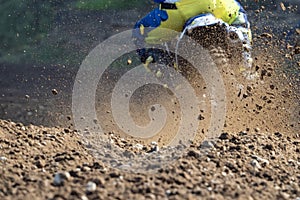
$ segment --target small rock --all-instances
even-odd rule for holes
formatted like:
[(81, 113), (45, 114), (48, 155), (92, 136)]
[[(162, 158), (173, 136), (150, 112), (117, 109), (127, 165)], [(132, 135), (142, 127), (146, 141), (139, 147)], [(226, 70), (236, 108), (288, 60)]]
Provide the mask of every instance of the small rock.
[(84, 194), (82, 197), (81, 195), (81, 200), (89, 200), (88, 197), (87, 198)]
[(134, 145), (133, 144), (133, 148), (135, 148), (139, 150), (141, 150), (145, 147), (141, 144), (138, 143)]
[(157, 146), (159, 144), (157, 142), (153, 141), (152, 140), (151, 145), (153, 145)]
[(268, 160), (255, 155), (253, 155), (252, 158), (263, 164), (264, 167), (268, 165), (269, 165), (269, 161)]
[(263, 149), (270, 150), (270, 151), (274, 150), (274, 148), (272, 144), (266, 144), (263, 148)]
[(284, 199), (290, 199), (290, 195), (289, 194), (284, 192), (280, 192), (280, 196)]
[(245, 87), (248, 89), (246, 90), (250, 92), (254, 89), (250, 86)]
[(253, 159), (251, 162), (251, 164), (254, 168), (261, 169), (261, 167), (257, 160)]
[(247, 135), (247, 131), (241, 131), (239, 134), (239, 136), (246, 136)]
[(43, 142), (42, 140), (41, 145), (47, 146), (47, 144), (44, 140)]
[(169, 190), (166, 190), (165, 194), (166, 192), (166, 195), (170, 195), (172, 193), (171, 190), (167, 189)]
[(3, 156), (4, 157), (0, 157), (0, 161), (4, 162), (7, 161), (7, 158)]
[(281, 191), (281, 187), (277, 185), (276, 186), (275, 184), (274, 189), (279, 191), (280, 189)]
[(71, 174), (70, 176), (69, 172), (59, 172), (61, 173), (56, 173), (54, 179), (53, 183), (55, 186), (59, 186), (63, 185), (64, 181), (66, 180), (70, 180)]
[(39, 160), (34, 164), (39, 168), (43, 168), (45, 165), (45, 161), (41, 160)]
[(132, 151), (126, 150), (125, 150), (123, 154), (125, 156), (123, 157), (130, 158), (134, 158), (135, 157), (134, 153), (130, 152)]
[(120, 174), (116, 172), (112, 172), (108, 175), (112, 178), (119, 178), (120, 176)]
[(194, 150), (190, 150), (187, 154), (188, 156), (198, 158), (200, 157), (200, 153)]
[(151, 141), (151, 146), (152, 144), (150, 151), (148, 151), (148, 153), (155, 152), (159, 151), (159, 147), (157, 142), (153, 141), (152, 143)]
[(198, 120), (200, 120), (200, 121), (205, 119), (204, 115), (203, 117), (201, 113), (200, 115), (199, 113)]
[(293, 143), (295, 145), (299, 145), (300, 144), (300, 140), (294, 140)]
[(274, 133), (276, 137), (282, 137), (282, 134), (279, 132), (275, 132), (277, 133)]
[(155, 195), (150, 193), (151, 194), (146, 194), (145, 197), (147, 199), (153, 200), (157, 199)]
[(92, 192), (96, 191), (97, 186), (96, 183), (95, 183), (91, 181), (89, 181), (86, 186), (86, 191), (88, 192)]
[(224, 140), (229, 139), (229, 134), (227, 133), (222, 133), (219, 137), (219, 139)]
[(291, 163), (295, 163), (295, 160), (291, 159), (289, 159), (288, 162)]
[(223, 171), (221, 174), (222, 174), (222, 176), (226, 177), (227, 175), (227, 173)]
[(91, 168), (87, 166), (83, 166), (82, 171), (86, 172), (91, 171)]
[(210, 141), (204, 140), (206, 141), (202, 141), (204, 142), (200, 145), (200, 148), (210, 148), (208, 149), (214, 148), (214, 144)]
[(255, 132), (260, 132), (260, 128), (257, 127), (253, 130), (255, 130)]

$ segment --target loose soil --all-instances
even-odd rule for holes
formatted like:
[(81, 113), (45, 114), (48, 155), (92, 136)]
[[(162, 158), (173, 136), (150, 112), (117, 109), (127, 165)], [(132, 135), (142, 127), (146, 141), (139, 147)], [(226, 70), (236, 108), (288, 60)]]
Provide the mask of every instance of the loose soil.
[[(151, 171), (135, 172), (121, 168), (125, 163), (109, 163), (96, 156), (95, 149), (85, 143), (82, 137), (82, 132), (75, 131), (71, 111), (71, 93), (77, 70), (62, 65), (45, 67), (19, 66), (3, 64), (1, 69), (0, 127), (0, 199), (172, 199), (300, 199), (300, 143), (299, 66), (299, 32), (288, 40), (279, 34), (268, 29), (259, 24), (269, 11), (260, 9), (253, 13), (254, 25), (254, 66), (253, 71), (257, 76), (249, 81), (230, 61), (224, 62), (224, 54), (217, 50), (214, 55), (225, 84), (226, 94), (226, 120), (221, 132), (217, 133), (218, 137), (211, 141), (204, 138), (210, 113), (204, 111), (203, 116), (199, 118), (201, 128), (196, 139), (186, 148), (171, 149), (176, 159)], [(135, 159), (137, 155), (157, 156), (164, 161), (158, 152), (162, 152), (178, 126), (179, 108), (172, 99), (172, 94), (163, 88), (144, 88), (137, 92), (132, 100), (132, 115), (138, 124), (143, 125), (149, 121), (145, 111), (154, 103), (160, 103), (166, 107), (171, 117), (165, 128), (158, 136), (145, 140), (139, 140), (126, 136), (115, 124), (109, 108), (110, 93), (117, 79), (116, 74), (106, 76), (101, 81), (107, 82), (107, 87), (97, 89), (96, 105), (99, 123), (103, 124), (107, 145), (116, 146), (121, 152), (120, 157)], [(206, 92), (200, 77), (194, 83), (200, 95)], [(297, 10), (290, 13), (291, 18), (300, 19)], [(145, 167), (152, 163), (145, 159)], [(281, 11), (274, 13), (280, 15)]]

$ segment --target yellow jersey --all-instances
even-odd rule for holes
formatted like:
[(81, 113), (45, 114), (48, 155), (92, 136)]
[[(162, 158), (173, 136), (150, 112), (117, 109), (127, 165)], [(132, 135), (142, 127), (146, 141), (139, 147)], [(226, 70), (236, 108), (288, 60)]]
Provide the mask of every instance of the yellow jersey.
[[(222, 20), (230, 25), (237, 17), (240, 9), (239, 3), (234, 0), (180, 0), (175, 3), (177, 9), (163, 9), (168, 13), (168, 18), (166, 21), (162, 21), (160, 25), (156, 28), (148, 33), (146, 39), (145, 37), (145, 42), (149, 44), (159, 44), (163, 42), (168, 41), (177, 35), (174, 35), (174, 31), (181, 32), (186, 21), (191, 18), (200, 14), (209, 13), (213, 14), (216, 17)], [(172, 31), (168, 31), (165, 29), (171, 29)]]

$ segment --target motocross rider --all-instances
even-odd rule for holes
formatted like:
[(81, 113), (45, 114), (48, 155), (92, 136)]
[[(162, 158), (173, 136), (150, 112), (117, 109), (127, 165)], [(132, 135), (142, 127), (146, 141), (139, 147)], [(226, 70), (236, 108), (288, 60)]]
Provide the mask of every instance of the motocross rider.
[(178, 32), (182, 31), (186, 21), (195, 16), (208, 13), (212, 14), (217, 18), (222, 20), (231, 26), (235, 27), (241, 31), (245, 37), (245, 41), (242, 41), (244, 51), (243, 53), (245, 68), (250, 68), (252, 64), (252, 60), (250, 52), (252, 39), (250, 27), (245, 10), (243, 8), (237, 0), (154, 0), (154, 2), (159, 3), (159, 7), (150, 12), (150, 13), (136, 23), (133, 32), (133, 37), (136, 39), (136, 43), (139, 49), (137, 51), (143, 63), (150, 60), (150, 62), (155, 62), (155, 49), (146, 49), (144, 44), (153, 45), (168, 41), (174, 38), (174, 32), (166, 33), (166, 29), (170, 29)]

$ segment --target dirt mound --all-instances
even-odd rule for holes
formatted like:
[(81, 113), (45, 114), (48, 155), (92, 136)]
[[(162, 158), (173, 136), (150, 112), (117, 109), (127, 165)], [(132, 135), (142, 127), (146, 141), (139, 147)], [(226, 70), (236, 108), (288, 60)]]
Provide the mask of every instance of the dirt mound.
[(47, 128), (39, 126), (25, 126), (11, 122), (0, 120), (0, 162), (1, 178), (0, 195), (1, 199), (128, 199), (197, 199), (200, 195), (201, 198), (218, 199), (294, 199), (300, 196), (299, 158), (300, 144), (300, 137), (286, 136), (278, 132), (271, 134), (262, 133), (252, 134), (243, 133), (233, 134), (222, 133), (215, 143), (214, 147), (206, 149), (200, 148), (198, 144), (190, 147), (182, 158), (153, 174), (134, 174), (110, 168), (94, 158), (85, 149), (78, 134), (72, 130), (57, 128)]

